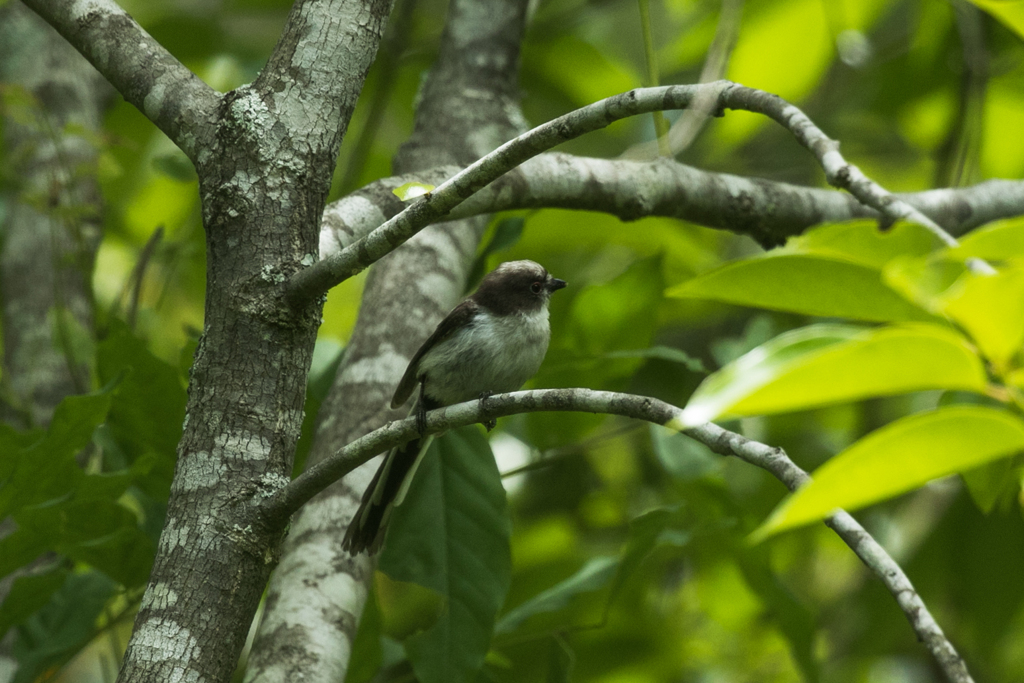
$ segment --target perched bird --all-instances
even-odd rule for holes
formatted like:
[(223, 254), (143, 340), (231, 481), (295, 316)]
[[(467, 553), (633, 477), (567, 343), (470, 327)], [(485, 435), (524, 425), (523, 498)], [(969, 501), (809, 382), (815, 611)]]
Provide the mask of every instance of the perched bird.
[[(475, 292), (455, 307), (442, 321), (414, 355), (397, 388), (391, 403), (392, 409), (403, 405), (418, 387), (418, 397), (414, 407), (421, 434), (425, 429), (425, 413), (430, 410), (495, 394), (517, 390), (538, 371), (546, 352), (550, 337), (548, 301), (552, 293), (566, 286), (566, 282), (553, 277), (541, 266), (533, 261), (523, 260), (503, 263), (485, 277)], [(393, 507), (401, 503), (432, 436), (413, 440), (388, 452), (365, 493), (361, 504), (344, 537), (343, 548), (353, 555), (365, 550), (372, 554), (381, 548)]]

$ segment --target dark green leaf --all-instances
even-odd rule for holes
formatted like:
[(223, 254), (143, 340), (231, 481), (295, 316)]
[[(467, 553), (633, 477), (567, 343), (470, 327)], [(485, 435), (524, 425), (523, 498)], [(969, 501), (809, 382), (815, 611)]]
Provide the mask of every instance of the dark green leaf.
[(97, 572), (88, 572), (69, 576), (62, 587), (52, 597), (49, 603), (26, 620), (18, 629), (18, 635), (12, 647), (13, 654), (19, 665), (12, 683), (30, 683), (48, 668), (61, 665), (69, 660), (83, 648), (95, 633), (95, 625), (107, 601), (114, 592), (116, 585), (112, 580)]
[(395, 510), (379, 568), (395, 580), (415, 583), (438, 592), (445, 598), (446, 607), (433, 627), (406, 640), (406, 651), (419, 679), (426, 683), (456, 683), (472, 681), (482, 665), (490, 644), (494, 621), (509, 586), (511, 570), (508, 515), (500, 475), (488, 445), (477, 427), (455, 430), (434, 441), (423, 460), (403, 504)]
[(0, 638), (2, 638), (11, 627), (19, 624), (48, 603), (52, 596), (64, 583), (70, 573), (67, 569), (59, 566), (43, 573), (21, 576), (15, 580), (0, 609)]
[(527, 620), (534, 615), (556, 611), (565, 607), (577, 595), (598, 590), (607, 585), (614, 575), (619, 564), (619, 557), (600, 556), (590, 560), (578, 571), (570, 577), (521, 604), (501, 617), (495, 628), (496, 633), (507, 634), (516, 630)]

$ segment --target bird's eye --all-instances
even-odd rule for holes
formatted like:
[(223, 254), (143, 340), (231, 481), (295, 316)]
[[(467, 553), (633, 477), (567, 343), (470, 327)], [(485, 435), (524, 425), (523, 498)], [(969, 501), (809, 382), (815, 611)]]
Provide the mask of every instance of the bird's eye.
[(531, 291), (535, 294), (539, 294), (542, 289), (542, 283), (538, 282), (534, 282), (530, 287)]

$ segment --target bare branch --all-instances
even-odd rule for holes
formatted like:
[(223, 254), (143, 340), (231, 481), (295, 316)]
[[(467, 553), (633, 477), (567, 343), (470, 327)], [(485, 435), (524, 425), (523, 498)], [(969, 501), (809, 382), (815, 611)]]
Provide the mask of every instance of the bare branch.
[(286, 285), (288, 298), (294, 307), (315, 298), (395, 249), (428, 224), (448, 216), (453, 209), (484, 187), (523, 162), (558, 144), (604, 127), (620, 119), (657, 110), (687, 108), (701, 92), (711, 90), (718, 93), (716, 112), (732, 109), (762, 113), (787, 128), (802, 145), (812, 152), (823, 168), (829, 183), (848, 191), (864, 204), (878, 211), (890, 223), (901, 219), (917, 222), (934, 232), (947, 244), (956, 245), (956, 240), (925, 215), (866, 177), (855, 165), (848, 163), (838, 151), (838, 142), (829, 138), (797, 107), (770, 93), (730, 83), (716, 83), (637, 89), (599, 101), (541, 125), (508, 142), (454, 176), (356, 243), (294, 275)]
[[(601, 211), (627, 221), (652, 216), (670, 217), (750, 236), (769, 249), (817, 224), (863, 218), (879, 219), (878, 212), (860, 203), (847, 193), (705, 171), (664, 159), (651, 162), (589, 158), (554, 152), (534, 157), (481, 190), (449, 213), (449, 219), (520, 209), (556, 208)], [(330, 204), (324, 212), (320, 240), (321, 260), (351, 245), (403, 210), (406, 206), (391, 190), (411, 181), (439, 185), (462, 169), (455, 166), (441, 166), (422, 172), (379, 179)], [(993, 220), (1024, 214), (1024, 181), (991, 180), (969, 188), (954, 188), (896, 195), (957, 236)]]
[[(682, 409), (657, 399), (629, 394), (576, 388), (527, 391), (496, 395), (483, 400), (461, 403), (427, 413), (426, 434), (432, 434), (513, 414), (545, 411), (606, 413), (642, 420), (680, 431), (722, 455), (732, 455), (770, 472), (792, 491), (810, 480), (810, 476), (793, 462), (784, 450), (751, 440), (710, 423), (687, 429), (682, 428)], [(907, 617), (918, 638), (925, 644), (951, 683), (971, 683), (972, 679), (965, 665), (932, 616), (902, 569), (856, 520), (846, 512), (839, 511), (825, 521), (888, 588)], [(293, 513), (320, 491), (375, 455), (418, 436), (415, 416), (394, 421), (352, 442), (314, 466), (264, 501), (259, 510), (271, 528), (282, 528)]]
[(25, 4), (39, 14), (85, 57), (131, 103), (153, 121), (193, 162), (213, 134), (212, 126), (204, 125), (213, 119), (221, 96), (204, 83), (139, 26), (135, 20), (111, 0), (25, 0)]

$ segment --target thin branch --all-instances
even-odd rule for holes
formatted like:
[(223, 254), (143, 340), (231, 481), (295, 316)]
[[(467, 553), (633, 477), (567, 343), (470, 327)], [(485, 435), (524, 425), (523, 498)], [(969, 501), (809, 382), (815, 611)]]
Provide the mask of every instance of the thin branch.
[(26, 4), (51, 25), (101, 73), (127, 100), (141, 111), (195, 162), (199, 153), (208, 146), (207, 138), (212, 135), (212, 126), (204, 125), (214, 119), (221, 96), (204, 83), (155, 40), (129, 15), (111, 0), (23, 0)]
[(617, 120), (657, 110), (687, 108), (700, 93), (710, 89), (718, 92), (716, 114), (728, 108), (762, 113), (787, 128), (802, 145), (812, 152), (823, 168), (830, 184), (848, 191), (864, 204), (875, 209), (890, 223), (900, 220), (917, 222), (935, 233), (947, 244), (956, 245), (956, 240), (925, 215), (869, 179), (854, 165), (846, 161), (838, 151), (839, 143), (829, 138), (798, 108), (773, 94), (731, 83), (716, 82), (702, 85), (683, 85), (638, 89), (607, 98), (550, 121), (508, 142), (446, 181), (358, 242), (294, 275), (286, 285), (286, 297), (296, 307), (327, 292), (330, 288), (359, 272), (395, 249), (428, 224), (448, 216), (453, 209), (485, 186), (525, 161), (556, 145), (604, 127)]
[[(774, 475), (791, 491), (808, 482), (811, 477), (793, 462), (783, 449), (766, 445), (709, 423), (689, 429), (683, 428), (682, 409), (657, 399), (629, 394), (578, 389), (549, 389), (495, 395), (484, 400), (461, 403), (427, 413), (425, 433), (432, 434), (513, 414), (546, 411), (603, 413), (638, 419), (675, 429), (706, 445), (720, 455), (733, 455)], [(951, 683), (973, 683), (965, 664), (932, 616), (902, 569), (856, 520), (846, 512), (840, 510), (825, 521), (885, 585), (895, 598), (918, 637), (929, 650)], [(354, 468), (380, 453), (418, 436), (415, 416), (388, 424), (352, 442), (311, 468), (261, 503), (259, 511), (271, 528), (282, 528), (295, 511), (319, 492)]]

